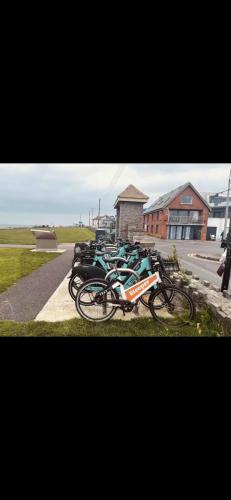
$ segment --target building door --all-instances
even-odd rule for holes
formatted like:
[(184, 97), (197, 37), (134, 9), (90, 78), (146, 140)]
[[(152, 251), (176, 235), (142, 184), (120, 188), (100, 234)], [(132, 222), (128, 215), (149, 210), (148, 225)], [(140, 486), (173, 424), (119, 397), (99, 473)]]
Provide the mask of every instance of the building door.
[(172, 240), (176, 239), (176, 226), (169, 226), (169, 239)]
[(200, 240), (201, 238), (201, 227), (199, 226), (190, 226), (190, 239), (195, 240)]
[(182, 229), (182, 240), (189, 240), (190, 238), (190, 226), (183, 226)]
[(176, 238), (177, 240), (181, 240), (182, 238), (182, 226), (177, 226), (176, 231)]

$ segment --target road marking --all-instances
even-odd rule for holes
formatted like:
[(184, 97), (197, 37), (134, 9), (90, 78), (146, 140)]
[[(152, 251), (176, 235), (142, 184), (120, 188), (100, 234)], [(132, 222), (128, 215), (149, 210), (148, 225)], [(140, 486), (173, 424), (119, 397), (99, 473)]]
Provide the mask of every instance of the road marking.
[(188, 254), (187, 256), (194, 259), (204, 261), (211, 262), (216, 264), (219, 263), (219, 260), (215, 260), (203, 258), (195, 256), (191, 254)]

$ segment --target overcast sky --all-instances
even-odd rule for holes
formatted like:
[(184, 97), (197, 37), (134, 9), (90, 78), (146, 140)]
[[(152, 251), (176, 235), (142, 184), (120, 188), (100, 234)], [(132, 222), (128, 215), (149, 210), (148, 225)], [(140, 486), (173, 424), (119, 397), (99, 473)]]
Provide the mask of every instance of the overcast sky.
[(0, 224), (20, 224), (31, 225), (35, 224), (62, 225), (71, 225), (79, 220), (81, 215), (83, 221), (86, 225), (89, 219), (88, 214), (92, 207), (96, 217), (98, 210), (98, 199), (101, 198), (101, 214), (115, 214), (113, 207), (117, 195), (131, 183), (150, 197), (149, 202), (144, 206), (147, 207), (163, 194), (188, 181), (192, 183), (199, 192), (216, 192), (225, 190), (227, 187), (230, 164), (71, 164), (0, 164)]

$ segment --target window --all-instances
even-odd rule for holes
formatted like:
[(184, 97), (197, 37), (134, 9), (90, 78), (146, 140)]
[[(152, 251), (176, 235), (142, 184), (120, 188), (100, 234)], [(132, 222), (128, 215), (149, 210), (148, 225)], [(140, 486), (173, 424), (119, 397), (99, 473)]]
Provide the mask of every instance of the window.
[(153, 220), (154, 214), (152, 212), (152, 222)]
[(149, 225), (147, 225), (147, 233), (149, 230)]
[(181, 196), (181, 204), (192, 204), (192, 196), (184, 195), (185, 196)]
[(156, 225), (156, 233), (158, 233), (159, 225)]
[(159, 212), (157, 212), (157, 220), (159, 220)]
[(151, 225), (151, 233), (153, 233), (153, 225)]

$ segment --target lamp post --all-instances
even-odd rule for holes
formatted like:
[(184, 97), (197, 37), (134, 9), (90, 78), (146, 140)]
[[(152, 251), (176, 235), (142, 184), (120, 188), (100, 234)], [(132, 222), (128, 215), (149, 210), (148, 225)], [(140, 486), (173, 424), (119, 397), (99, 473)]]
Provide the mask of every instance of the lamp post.
[(222, 283), (221, 288), (221, 292), (225, 291), (223, 290), (228, 290), (229, 286), (230, 275), (231, 269), (231, 221), (230, 219), (229, 229), (226, 240), (224, 242), (225, 246), (227, 250), (225, 263), (225, 267), (223, 275)]
[(229, 198), (230, 192), (231, 176), (231, 170), (230, 168), (230, 173), (229, 177), (228, 188), (227, 200), (226, 207), (225, 218), (224, 231), (223, 236), (224, 240), (226, 238), (227, 228), (227, 223), (229, 208)]

